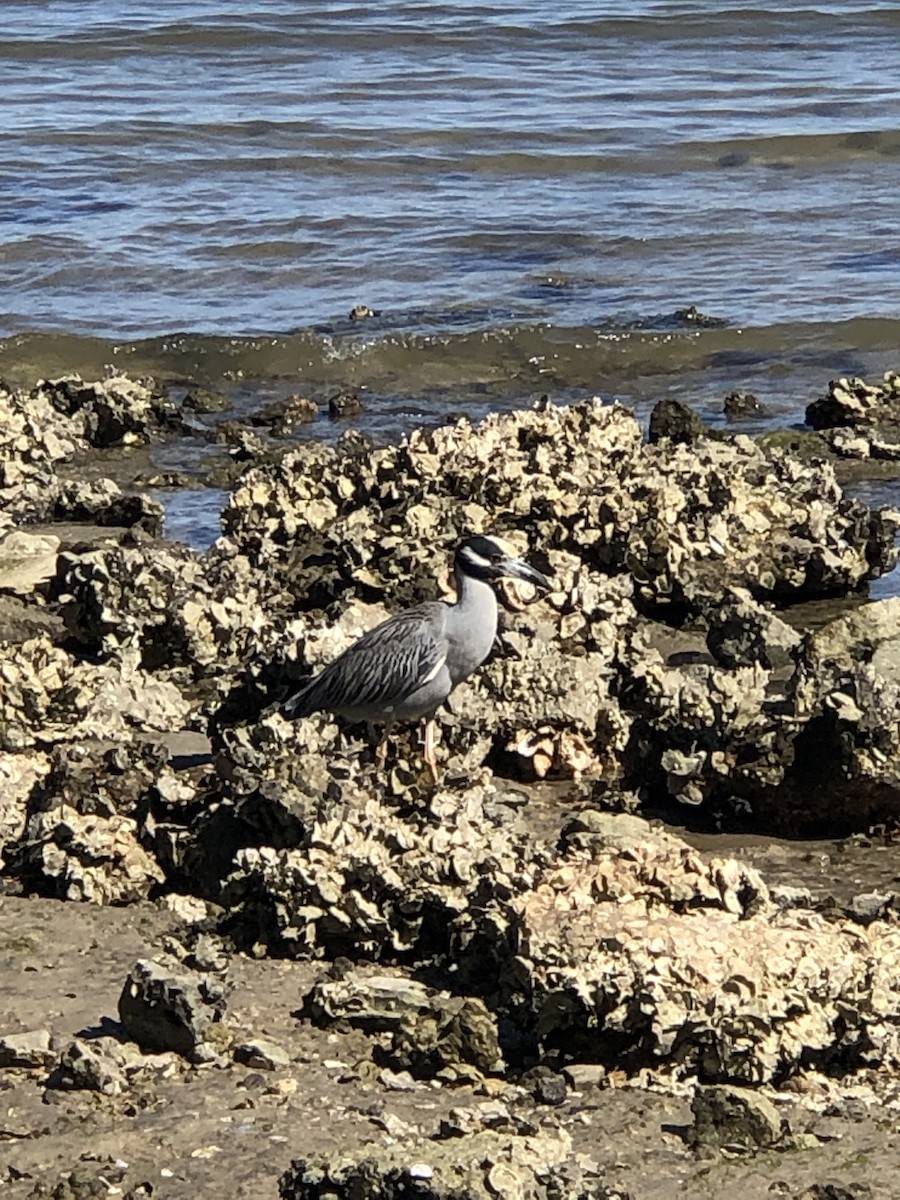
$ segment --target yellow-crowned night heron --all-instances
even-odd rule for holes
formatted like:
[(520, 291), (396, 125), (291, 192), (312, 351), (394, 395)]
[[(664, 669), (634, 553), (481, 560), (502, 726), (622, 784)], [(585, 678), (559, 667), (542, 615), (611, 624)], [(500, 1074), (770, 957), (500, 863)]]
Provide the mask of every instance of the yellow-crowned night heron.
[(454, 570), (457, 594), (456, 602), (430, 601), (400, 612), (366, 633), (284, 703), (282, 712), (293, 719), (328, 710), (347, 719), (384, 727), (377, 761), (383, 766), (388, 733), (395, 723), (425, 719), (424, 760), (436, 781), (432, 715), (456, 687), (483, 663), (492, 648), (497, 628), (498, 606), (492, 583), (504, 577), (522, 580), (547, 590), (551, 585), (544, 575), (524, 561), (511, 557), (501, 544), (487, 536), (467, 537), (455, 551)]

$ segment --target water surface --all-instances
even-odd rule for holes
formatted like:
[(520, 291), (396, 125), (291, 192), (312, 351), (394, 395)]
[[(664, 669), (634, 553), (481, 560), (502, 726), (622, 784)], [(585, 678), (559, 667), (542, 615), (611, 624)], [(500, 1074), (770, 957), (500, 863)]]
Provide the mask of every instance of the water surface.
[[(297, 3), (293, 0), (161, 0), (150, 8), (106, 0), (14, 0), (0, 6), (0, 69), (5, 86), (0, 138), (0, 372), (16, 381), (73, 369), (92, 376), (112, 364), (178, 381), (209, 381), (246, 407), (257, 396), (361, 388), (368, 404), (359, 424), (384, 439), (420, 421), (526, 403), (544, 392), (563, 400), (597, 392), (647, 409), (660, 396), (677, 395), (721, 423), (721, 400), (734, 386), (756, 390), (770, 411), (750, 428), (795, 421), (832, 376), (880, 373), (900, 358), (900, 100), (896, 66), (900, 13), (894, 2), (786, 4), (472, 2)], [(692, 305), (726, 324), (716, 329), (674, 314)], [(356, 303), (380, 313), (360, 323), (347, 318)]]

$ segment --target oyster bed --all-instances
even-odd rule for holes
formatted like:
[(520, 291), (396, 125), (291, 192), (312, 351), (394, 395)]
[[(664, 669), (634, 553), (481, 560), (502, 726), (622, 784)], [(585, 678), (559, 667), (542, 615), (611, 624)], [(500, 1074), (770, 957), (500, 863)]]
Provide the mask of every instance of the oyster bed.
[[(900, 599), (847, 606), (828, 623), (805, 629), (798, 605), (859, 596), (868, 582), (895, 567), (900, 514), (845, 497), (830, 458), (804, 461), (774, 444), (656, 425), (649, 444), (630, 411), (594, 400), (415, 431), (398, 446), (376, 447), (348, 432), (333, 446), (309, 443), (242, 470), (222, 515), (223, 536), (204, 554), (160, 540), (160, 506), (73, 466), (93, 449), (141, 444), (184, 429), (187, 411), (153, 385), (117, 376), (95, 384), (67, 378), (0, 394), (0, 587), (13, 609), (0, 674), (0, 851), (7, 890), (118, 907), (156, 902), (183, 923), (175, 942), (122, 977), (117, 1040), (56, 1046), (34, 1024), (0, 1058), (0, 1072), (39, 1072), (47, 1086), (119, 1097), (141, 1081), (142, 1056), (170, 1052), (183, 1066), (288, 1068), (290, 1052), (240, 1033), (227, 997), (235, 954), (335, 965), (303, 997), (303, 1020), (331, 1030), (362, 1029), (376, 1064), (438, 1087), (537, 1088), (539, 1103), (594, 1070), (597, 1085), (618, 1077), (697, 1092), (696, 1140), (788, 1145), (780, 1123), (740, 1107), (811, 1076), (888, 1087), (900, 1065), (900, 928), (891, 891), (828, 907), (735, 858), (705, 855), (646, 819), (661, 813), (796, 837), (894, 830), (900, 811)], [(271, 707), (292, 683), (318, 668), (395, 607), (448, 592), (448, 556), (461, 536), (482, 531), (502, 535), (554, 580), (543, 599), (508, 589), (495, 653), (439, 715), (441, 785), (429, 784), (412, 730), (401, 735), (383, 772), (365, 741), (324, 714), (291, 725)], [(561, 1129), (480, 1115), (427, 1140), (398, 1138), (390, 1152), (331, 1162), (301, 1154), (280, 1181), (281, 1196), (472, 1195), (623, 1196)], [(893, 373), (878, 387), (840, 380), (810, 414), (839, 454), (885, 458), (900, 389)], [(542, 826), (530, 818), (534, 782), (557, 779), (555, 814)], [(94, 526), (90, 539), (72, 534), (72, 522)]]

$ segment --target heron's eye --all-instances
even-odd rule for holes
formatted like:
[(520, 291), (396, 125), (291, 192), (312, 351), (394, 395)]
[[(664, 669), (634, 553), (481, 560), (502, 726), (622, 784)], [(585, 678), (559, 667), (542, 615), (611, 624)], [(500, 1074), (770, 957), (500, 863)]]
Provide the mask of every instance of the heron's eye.
[(500, 564), (503, 560), (503, 555), (499, 553), (495, 553), (490, 555), (490, 559), (491, 563), (496, 564)]

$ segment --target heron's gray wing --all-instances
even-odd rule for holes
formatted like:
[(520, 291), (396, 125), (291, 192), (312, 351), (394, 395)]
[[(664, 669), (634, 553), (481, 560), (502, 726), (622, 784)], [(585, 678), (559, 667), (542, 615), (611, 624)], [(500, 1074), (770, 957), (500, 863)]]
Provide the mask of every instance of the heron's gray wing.
[(446, 606), (439, 602), (430, 602), (401, 612), (369, 631), (344, 651), (315, 678), (286, 702), (282, 708), (286, 716), (299, 717), (323, 710), (338, 712), (348, 711), (371, 712), (373, 720), (385, 716), (437, 675), (446, 661), (448, 646), (444, 628)]

